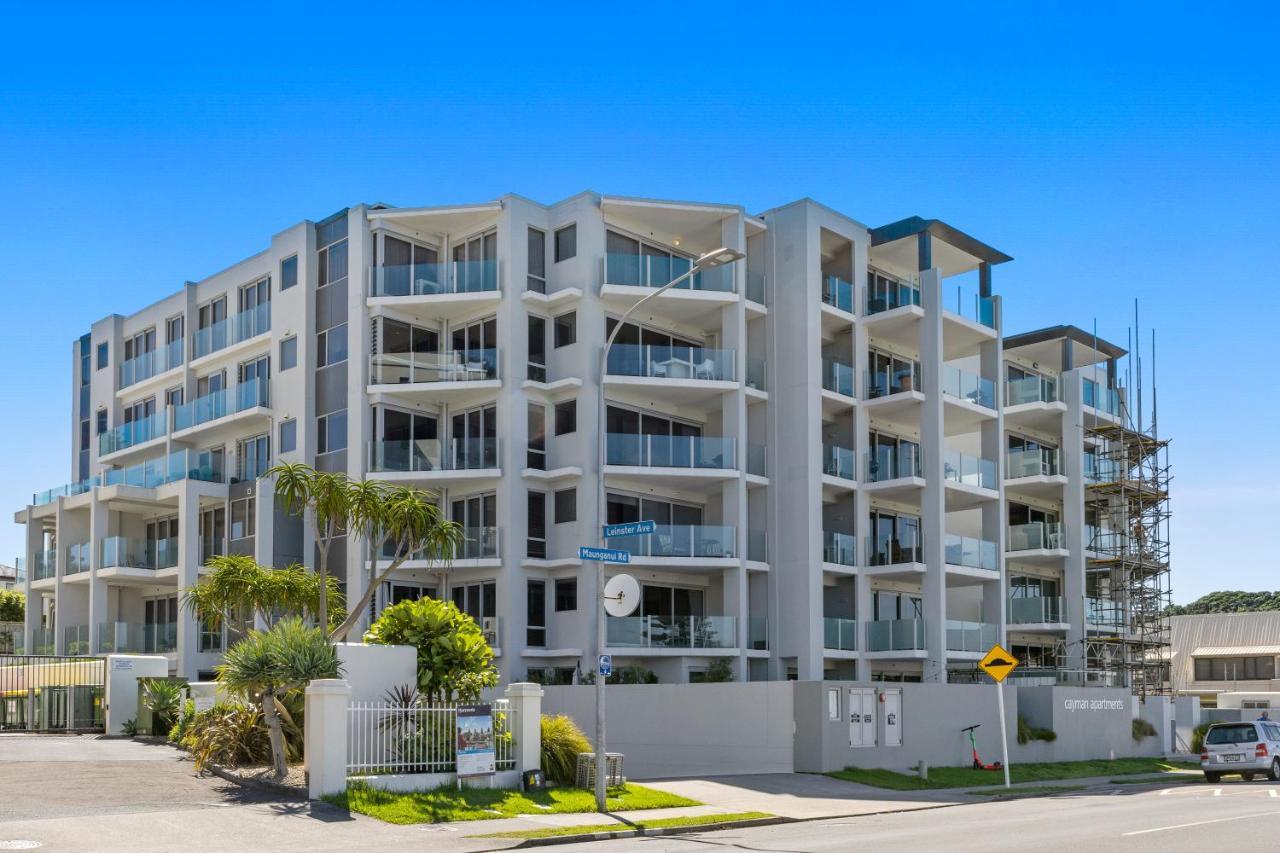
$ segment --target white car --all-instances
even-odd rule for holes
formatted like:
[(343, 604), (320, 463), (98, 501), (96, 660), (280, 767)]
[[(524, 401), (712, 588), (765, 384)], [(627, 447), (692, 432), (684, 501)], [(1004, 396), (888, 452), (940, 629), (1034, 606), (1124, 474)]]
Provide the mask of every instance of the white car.
[(1206, 780), (1211, 783), (1217, 783), (1224, 774), (1240, 774), (1245, 781), (1252, 781), (1256, 775), (1265, 774), (1272, 782), (1280, 782), (1280, 724), (1270, 721), (1258, 720), (1250, 722), (1216, 724), (1210, 727), (1205, 735), (1201, 755), (1201, 764)]

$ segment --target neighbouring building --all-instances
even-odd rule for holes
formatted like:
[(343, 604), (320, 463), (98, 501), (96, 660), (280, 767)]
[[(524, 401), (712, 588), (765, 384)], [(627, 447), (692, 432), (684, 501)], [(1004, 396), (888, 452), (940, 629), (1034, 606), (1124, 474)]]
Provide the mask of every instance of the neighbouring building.
[(1277, 660), (1280, 656), (1280, 611), (1264, 612), (1182, 615), (1170, 618), (1170, 674), (1172, 693), (1199, 696), (1202, 707), (1227, 707), (1267, 709), (1280, 708), (1280, 679), (1277, 675)]
[[(1024, 661), (1022, 679), (1084, 684), (1147, 683), (1167, 640), (1157, 614), (1168, 589), (1164, 444), (1136, 418), (1117, 367), (1126, 351), (1070, 325), (1006, 336), (992, 272), (1011, 257), (941, 221), (912, 218), (873, 228), (807, 199), (752, 216), (739, 206), (626, 198), (586, 192), (548, 206), (518, 196), (454, 207), (357, 206), (277, 233), (265, 250), (133, 314), (103, 318), (71, 345), (71, 483), (37, 494), (15, 519), (26, 526), (27, 649), (61, 653), (166, 652), (180, 676), (206, 675), (244, 625), (201, 626), (179, 603), (211, 554), (244, 552), (268, 564), (316, 563), (309, 531), (275, 504), (262, 473), (279, 460), (428, 488), (466, 533), (466, 546), (446, 572), (412, 560), (378, 591), (373, 611), (416, 596), (445, 597), (476, 618), (491, 640), (504, 679), (566, 680), (595, 666), (596, 569), (577, 558), (603, 523), (655, 520), (656, 534), (609, 544), (628, 549), (643, 598), (634, 615), (608, 619), (607, 645), (617, 664), (640, 663), (666, 683), (701, 679), (714, 658), (727, 658), (737, 679), (973, 680), (975, 662), (999, 639)], [(718, 246), (744, 252), (745, 260), (701, 273), (645, 305), (622, 326), (601, 376), (601, 347), (625, 310)], [(368, 584), (365, 544), (350, 536), (330, 557), (353, 600)]]
[(17, 567), (0, 564), (0, 590), (10, 590), (18, 587), (20, 582), (20, 575)]

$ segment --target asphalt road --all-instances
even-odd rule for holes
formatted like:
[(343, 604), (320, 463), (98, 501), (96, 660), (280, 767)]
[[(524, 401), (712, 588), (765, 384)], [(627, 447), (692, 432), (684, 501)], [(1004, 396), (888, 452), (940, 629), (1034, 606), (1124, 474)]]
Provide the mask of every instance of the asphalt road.
[(561, 853), (591, 849), (593, 853), (691, 851), (709, 853), (718, 847), (769, 853), (814, 853), (851, 850), (942, 851), (949, 853), (998, 853), (1002, 851), (1088, 851), (1092, 853), (1158, 851), (1230, 851), (1236, 853), (1280, 850), (1280, 785), (1231, 781), (1218, 786), (1187, 784), (1171, 786), (1116, 786), (1113, 790), (908, 812), (675, 836), (630, 839), (557, 847)]

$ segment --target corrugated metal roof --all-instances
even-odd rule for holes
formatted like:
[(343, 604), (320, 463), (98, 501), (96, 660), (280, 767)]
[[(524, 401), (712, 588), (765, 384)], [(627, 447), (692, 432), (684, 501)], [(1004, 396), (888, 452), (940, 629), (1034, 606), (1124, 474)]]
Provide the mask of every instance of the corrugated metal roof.
[(1233, 657), (1267, 655), (1280, 655), (1280, 645), (1260, 645), (1256, 646), (1240, 646), (1196, 647), (1191, 654), (1195, 657)]
[(1183, 689), (1194, 681), (1193, 658), (1203, 649), (1249, 649), (1235, 656), (1269, 653), (1257, 649), (1276, 646), (1280, 641), (1280, 611), (1265, 612), (1176, 616), (1170, 619), (1172, 677), (1174, 689)]

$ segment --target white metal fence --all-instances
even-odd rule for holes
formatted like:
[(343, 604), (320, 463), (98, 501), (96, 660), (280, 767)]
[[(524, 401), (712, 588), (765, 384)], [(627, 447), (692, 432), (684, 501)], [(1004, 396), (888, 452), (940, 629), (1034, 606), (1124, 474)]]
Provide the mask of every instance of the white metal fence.
[[(417, 704), (410, 706), (381, 701), (350, 703), (347, 715), (347, 773), (356, 775), (448, 773), (456, 772), (457, 733), (456, 728), (457, 706), (452, 704)], [(497, 771), (515, 769), (514, 733), (519, 730), (516, 713), (508, 699), (492, 701)]]

